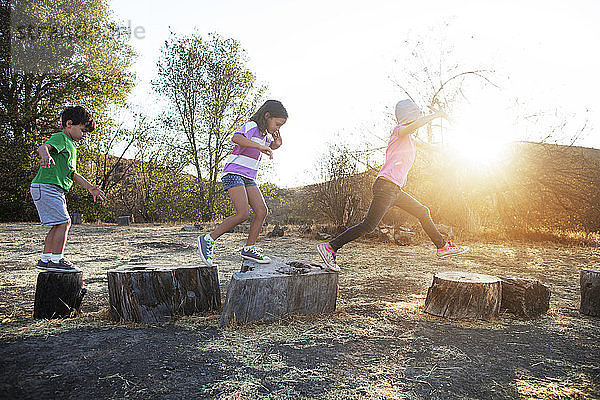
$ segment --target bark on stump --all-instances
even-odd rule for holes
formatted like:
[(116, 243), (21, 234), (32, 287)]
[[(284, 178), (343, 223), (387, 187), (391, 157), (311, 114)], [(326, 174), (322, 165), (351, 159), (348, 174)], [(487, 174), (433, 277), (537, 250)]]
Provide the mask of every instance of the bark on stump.
[(600, 317), (600, 270), (590, 270), (582, 269), (580, 273), (580, 285), (581, 295), (580, 312), (585, 315), (591, 316)]
[(453, 319), (486, 319), (498, 316), (501, 302), (502, 288), (500, 279), (493, 276), (473, 273), (452, 271), (438, 273), (434, 275), (432, 286), (428, 289), (424, 312), (441, 317)]
[(501, 311), (506, 311), (523, 318), (532, 319), (546, 313), (549, 308), (550, 291), (548, 287), (542, 284), (537, 280), (512, 277), (510, 278), (501, 278), (502, 282), (502, 288)]
[(178, 267), (162, 265), (130, 265), (107, 271), (111, 314), (117, 320), (151, 324), (171, 321), (175, 315), (190, 315), (198, 312), (218, 310), (221, 304), (217, 267), (197, 266), (186, 266)]
[(248, 272), (235, 272), (230, 282), (220, 321), (221, 326), (236, 322), (264, 321), (265, 322), (278, 320), (288, 315), (305, 315), (335, 312), (338, 287), (338, 274), (327, 269), (323, 265), (304, 261), (284, 260), (272, 256), (272, 261), (268, 264), (260, 264), (247, 260), (243, 261), (242, 269)]
[(70, 273), (46, 271), (39, 273), (37, 280), (34, 304), (34, 319), (41, 319), (64, 318), (80, 314), (80, 310), (83, 297), (87, 291), (83, 286), (82, 272), (76, 272)]

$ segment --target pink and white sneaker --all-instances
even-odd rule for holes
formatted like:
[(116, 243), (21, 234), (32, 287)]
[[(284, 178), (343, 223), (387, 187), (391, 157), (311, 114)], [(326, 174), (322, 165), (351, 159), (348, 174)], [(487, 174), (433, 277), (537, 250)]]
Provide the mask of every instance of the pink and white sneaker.
[(437, 249), (437, 257), (440, 258), (444, 258), (460, 254), (467, 252), (470, 248), (467, 246), (458, 246), (453, 243), (453, 242), (450, 241), (446, 243), (446, 244), (443, 248)]
[(317, 249), (326, 266), (332, 271), (339, 272), (340, 270), (339, 266), (336, 263), (336, 252), (326, 243), (322, 243), (317, 245)]

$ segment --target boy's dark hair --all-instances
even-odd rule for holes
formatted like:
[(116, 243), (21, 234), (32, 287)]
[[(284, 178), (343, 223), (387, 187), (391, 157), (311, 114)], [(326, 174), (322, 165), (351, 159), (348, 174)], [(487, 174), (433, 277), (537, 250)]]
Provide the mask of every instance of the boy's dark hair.
[(266, 128), (266, 121), (265, 114), (269, 113), (269, 117), (282, 118), (288, 119), (288, 115), (287, 111), (280, 101), (274, 100), (267, 100), (256, 112), (249, 120), (256, 122), (258, 127), (261, 132), (265, 132)]
[(66, 127), (67, 121), (71, 120), (73, 125), (84, 124), (88, 132), (92, 132), (95, 128), (95, 122), (90, 112), (81, 106), (69, 106), (63, 111), (61, 115), (62, 125), (63, 128)]

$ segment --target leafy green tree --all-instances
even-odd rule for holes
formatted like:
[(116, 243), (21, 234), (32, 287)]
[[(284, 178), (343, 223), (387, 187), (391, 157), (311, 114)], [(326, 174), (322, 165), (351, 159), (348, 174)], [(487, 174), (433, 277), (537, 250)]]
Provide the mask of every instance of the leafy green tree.
[(81, 2), (62, 0), (51, 1), (15, 0), (0, 4), (0, 174), (3, 178), (0, 184), (0, 220), (14, 220), (34, 217), (35, 213), (28, 195), (28, 186), (38, 167), (36, 149), (51, 133), (60, 130), (60, 114), (66, 105), (79, 104), (89, 108), (100, 123), (105, 117), (106, 107), (111, 104), (124, 102), (133, 84), (133, 75), (129, 70), (133, 55), (127, 33), (120, 28), (112, 17), (107, 0), (92, 0)]
[[(158, 77), (154, 83), (156, 91), (167, 98), (175, 115), (174, 123), (183, 132), (188, 151), (188, 155), (195, 170), (200, 191), (198, 195), (205, 205), (202, 215), (204, 221), (213, 218), (218, 193), (217, 186), (217, 177), (232, 146), (230, 135), (251, 116), (266, 88), (257, 84), (255, 74), (247, 67), (248, 59), (238, 40), (223, 37), (213, 32), (205, 38), (198, 34), (186, 36), (171, 35), (162, 48), (162, 54), (158, 64)], [(203, 190), (205, 178), (208, 183), (208, 191)]]
[(116, 125), (112, 119), (105, 119), (84, 146), (80, 146), (78, 152), (78, 172), (92, 181), (97, 183), (107, 195), (108, 200), (99, 202), (93, 202), (87, 191), (77, 186), (73, 188), (69, 196), (70, 209), (74, 212), (82, 213), (88, 222), (114, 217), (115, 212), (132, 213), (122, 205), (135, 203), (136, 197), (135, 185), (130, 188), (126, 187), (135, 182), (137, 173), (136, 168), (138, 163), (154, 144), (157, 139), (153, 133), (159, 131), (147, 117), (126, 109), (127, 115), (131, 120), (127, 123), (133, 127), (125, 127), (124, 124)]

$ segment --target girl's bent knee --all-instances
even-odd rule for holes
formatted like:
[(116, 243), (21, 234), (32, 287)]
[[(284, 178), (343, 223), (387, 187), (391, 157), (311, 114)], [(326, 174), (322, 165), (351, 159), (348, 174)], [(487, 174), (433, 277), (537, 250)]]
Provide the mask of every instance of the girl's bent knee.
[(235, 215), (236, 220), (238, 223), (242, 223), (248, 221), (250, 216), (249, 213), (245, 212), (247, 213), (239, 213)]
[(378, 224), (370, 222), (364, 221), (359, 225), (361, 231), (365, 233), (369, 233), (372, 232), (376, 229)]
[(420, 220), (426, 220), (431, 219), (431, 215), (430, 210), (428, 207), (425, 206), (419, 210), (416, 216)]
[(255, 218), (262, 220), (266, 219), (266, 218), (268, 214), (268, 209), (265, 209), (261, 210), (255, 211)]

